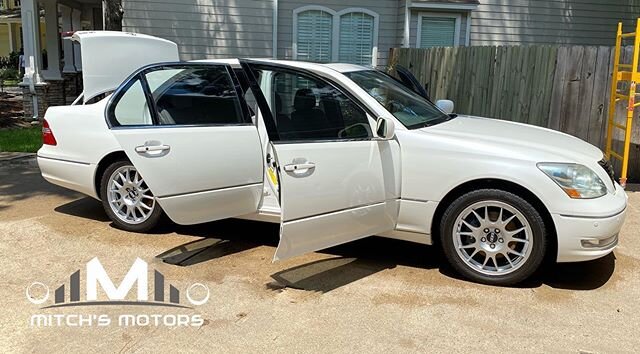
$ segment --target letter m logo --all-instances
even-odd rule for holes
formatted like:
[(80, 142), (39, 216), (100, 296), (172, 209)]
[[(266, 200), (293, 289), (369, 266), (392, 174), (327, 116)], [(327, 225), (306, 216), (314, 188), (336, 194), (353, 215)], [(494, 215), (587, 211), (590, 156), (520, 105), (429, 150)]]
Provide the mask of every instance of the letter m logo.
[(137, 301), (148, 301), (148, 274), (147, 276), (148, 267), (147, 263), (138, 257), (118, 287), (116, 287), (107, 274), (104, 268), (97, 257), (87, 263), (86, 296), (87, 301), (93, 301), (97, 300), (97, 288), (98, 282), (110, 300), (124, 300), (136, 281), (138, 286), (137, 293)]

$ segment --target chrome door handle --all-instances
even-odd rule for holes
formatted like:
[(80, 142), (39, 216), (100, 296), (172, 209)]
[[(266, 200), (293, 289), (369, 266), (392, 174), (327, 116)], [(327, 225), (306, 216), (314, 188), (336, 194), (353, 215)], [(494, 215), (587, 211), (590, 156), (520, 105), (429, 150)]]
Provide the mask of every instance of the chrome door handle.
[(146, 141), (144, 145), (138, 146), (135, 147), (135, 151), (139, 154), (143, 156), (152, 158), (155, 157), (161, 157), (166, 155), (169, 153), (170, 147), (169, 145), (165, 145), (158, 141)]
[(135, 151), (139, 153), (155, 152), (160, 151), (165, 151), (170, 150), (170, 146), (166, 145), (141, 145), (143, 146), (139, 146), (135, 147)]
[(284, 170), (287, 172), (296, 172), (303, 171), (315, 168), (315, 164), (310, 162), (306, 162), (308, 163), (290, 164), (284, 166)]

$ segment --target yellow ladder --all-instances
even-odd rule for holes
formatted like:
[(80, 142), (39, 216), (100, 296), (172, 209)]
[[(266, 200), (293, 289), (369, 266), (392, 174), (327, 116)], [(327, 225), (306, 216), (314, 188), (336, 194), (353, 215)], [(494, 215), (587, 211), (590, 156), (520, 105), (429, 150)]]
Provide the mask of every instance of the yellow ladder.
[[(636, 83), (640, 81), (640, 75), (638, 72), (639, 50), (640, 44), (640, 17), (636, 24), (636, 31), (629, 33), (622, 33), (622, 22), (618, 23), (614, 56), (614, 61), (610, 101), (608, 115), (608, 124), (606, 146), (605, 154), (607, 158), (616, 158), (622, 162), (622, 169), (620, 179), (621, 186), (625, 187), (627, 179), (629, 156), (634, 108), (640, 105), (640, 103), (635, 103), (636, 94)], [(620, 57), (622, 40), (632, 38), (634, 42), (633, 47), (633, 58), (631, 64), (620, 64)], [(625, 131), (623, 146), (623, 151), (621, 154), (612, 150), (612, 142), (614, 133), (614, 129), (620, 129)], [(622, 125), (615, 121), (615, 114), (616, 102), (622, 100), (626, 100), (626, 124)], [(618, 92), (618, 83), (621, 81), (625, 81), (630, 82), (628, 92)]]

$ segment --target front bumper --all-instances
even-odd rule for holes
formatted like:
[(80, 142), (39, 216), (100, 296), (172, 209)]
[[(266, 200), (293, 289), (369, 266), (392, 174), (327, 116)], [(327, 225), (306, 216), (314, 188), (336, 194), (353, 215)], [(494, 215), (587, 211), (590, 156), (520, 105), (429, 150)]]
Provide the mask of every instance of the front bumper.
[[(589, 217), (564, 215), (558, 214), (552, 214), (556, 229), (558, 241), (558, 247), (557, 262), (574, 262), (591, 260), (602, 257), (612, 252), (618, 243), (618, 235), (623, 225), (626, 215), (627, 196), (623, 189), (618, 185), (616, 185), (615, 202), (620, 203), (620, 211), (612, 215), (607, 215), (600, 217), (587, 216)], [(598, 199), (594, 199), (593, 202), (598, 204)]]

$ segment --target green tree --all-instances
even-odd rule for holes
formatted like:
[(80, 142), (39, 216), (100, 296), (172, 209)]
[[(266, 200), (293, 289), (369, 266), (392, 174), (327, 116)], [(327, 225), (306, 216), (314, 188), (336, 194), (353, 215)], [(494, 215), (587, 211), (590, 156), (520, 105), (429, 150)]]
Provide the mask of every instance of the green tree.
[(104, 8), (105, 24), (105, 30), (118, 31), (122, 31), (122, 23), (123, 13), (124, 13), (121, 0), (105, 0), (103, 3)]

